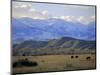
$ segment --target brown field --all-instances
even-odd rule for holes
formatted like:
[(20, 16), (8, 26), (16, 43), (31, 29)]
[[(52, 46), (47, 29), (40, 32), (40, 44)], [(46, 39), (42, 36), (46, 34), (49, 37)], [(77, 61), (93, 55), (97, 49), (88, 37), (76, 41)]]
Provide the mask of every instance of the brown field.
[[(65, 71), (72, 70), (78, 70), (91, 69), (95, 69), (96, 67), (95, 63), (96, 64), (95, 58), (96, 60), (95, 55), (96, 54), (75, 54), (73, 55), (51, 55), (37, 56), (13, 56), (12, 62), (14, 63), (15, 62), (21, 59), (25, 59), (26, 58), (31, 61), (35, 61), (39, 64), (37, 66), (33, 67), (20, 67), (14, 68), (12, 69), (13, 73), (30, 73), (43, 72), (58, 71), (63, 71), (67, 70)], [(90, 59), (87, 59), (87, 57), (90, 57)], [(73, 56), (73, 58), (70, 57)], [(76, 57), (77, 56), (79, 57)]]

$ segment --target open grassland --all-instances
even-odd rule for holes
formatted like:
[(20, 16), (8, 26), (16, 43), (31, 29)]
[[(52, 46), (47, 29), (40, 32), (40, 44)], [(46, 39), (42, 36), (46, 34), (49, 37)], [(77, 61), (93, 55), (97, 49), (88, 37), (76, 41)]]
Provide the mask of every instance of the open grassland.
[(27, 66), (28, 67), (24, 66), (15, 67), (11, 70), (13, 70), (13, 73), (31, 73), (42, 72), (57, 71), (63, 71), (67, 70), (65, 71), (72, 70), (78, 70), (82, 69), (80, 70), (89, 69), (95, 69), (96, 67), (95, 54), (74, 54), (72, 55), (51, 55), (37, 56), (13, 56), (12, 61), (13, 64), (18, 61), (20, 60), (27, 59), (27, 60), (32, 62), (36, 62), (38, 64), (35, 66), (29, 66), (31, 67)]

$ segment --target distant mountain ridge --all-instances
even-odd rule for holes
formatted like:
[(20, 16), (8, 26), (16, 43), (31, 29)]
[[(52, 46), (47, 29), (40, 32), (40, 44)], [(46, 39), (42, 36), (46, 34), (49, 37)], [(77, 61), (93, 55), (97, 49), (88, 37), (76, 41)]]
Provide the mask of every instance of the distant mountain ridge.
[(34, 20), (30, 18), (19, 18), (21, 19), (12, 18), (12, 29), (13, 33), (12, 31), (13, 42), (21, 42), (18, 40), (22, 39), (23, 41), (28, 40), (40, 40), (38, 41), (52, 39), (57, 39), (63, 37), (70, 37), (82, 40), (95, 40), (96, 35), (95, 32), (95, 22), (88, 23), (90, 24), (86, 26), (80, 23), (75, 23), (69, 22), (59, 19), (55, 19), (39, 20)]

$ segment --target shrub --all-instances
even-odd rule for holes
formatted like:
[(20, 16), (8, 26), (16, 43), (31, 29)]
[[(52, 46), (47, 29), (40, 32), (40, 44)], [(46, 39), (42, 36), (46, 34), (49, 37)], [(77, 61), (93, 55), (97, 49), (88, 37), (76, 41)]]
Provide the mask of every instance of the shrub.
[(20, 60), (16, 62), (13, 63), (13, 67), (33, 67), (34, 65), (34, 67), (38, 65), (38, 63), (34, 61), (33, 62), (28, 60), (29, 59), (24, 59)]

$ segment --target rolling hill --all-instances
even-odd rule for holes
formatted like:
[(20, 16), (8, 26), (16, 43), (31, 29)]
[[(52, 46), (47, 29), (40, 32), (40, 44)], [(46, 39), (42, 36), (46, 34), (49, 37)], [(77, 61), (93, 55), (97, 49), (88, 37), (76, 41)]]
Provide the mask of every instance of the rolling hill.
[(28, 40), (21, 43), (13, 46), (13, 52), (14, 50), (13, 54), (14, 53), (13, 55), (38, 55), (53, 54), (63, 54), (78, 53), (95, 53), (96, 45), (96, 41), (86, 41), (72, 38), (68, 37), (64, 37), (59, 39), (54, 39), (47, 41), (38, 41)]

